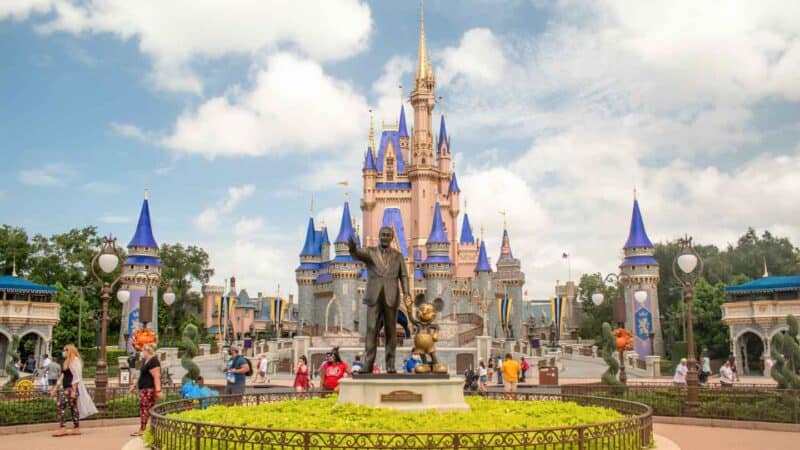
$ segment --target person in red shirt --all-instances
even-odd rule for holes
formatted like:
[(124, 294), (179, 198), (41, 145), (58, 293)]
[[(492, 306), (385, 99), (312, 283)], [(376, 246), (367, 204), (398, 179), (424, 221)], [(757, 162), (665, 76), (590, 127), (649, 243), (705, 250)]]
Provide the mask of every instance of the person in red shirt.
[(340, 359), (338, 348), (334, 348), (331, 352), (331, 357), (328, 363), (324, 365), (321, 381), (322, 392), (338, 392), (339, 388), (339, 380), (350, 373), (349, 367)]

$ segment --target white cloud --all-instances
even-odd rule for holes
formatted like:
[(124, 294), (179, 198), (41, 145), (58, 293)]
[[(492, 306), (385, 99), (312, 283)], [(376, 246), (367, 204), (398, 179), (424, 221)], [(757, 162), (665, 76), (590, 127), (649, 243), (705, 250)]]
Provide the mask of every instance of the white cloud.
[(218, 156), (249, 156), (330, 151), (353, 143), (363, 136), (369, 108), (364, 98), (356, 93), (349, 83), (330, 77), (317, 62), (288, 53), (279, 53), (269, 57), (265, 69), (258, 71), (254, 78), (252, 89), (247, 91), (237, 88), (228, 96), (211, 98), (196, 109), (185, 112), (177, 119), (173, 132), (162, 140), (163, 145), (183, 153), (198, 154), (210, 158)]
[[(413, 110), (407, 102), (407, 96), (413, 86), (404, 86), (402, 96), (399, 88), (401, 81), (405, 75), (412, 72), (413, 64), (409, 57), (393, 56), (384, 65), (383, 72), (379, 78), (373, 83), (371, 89), (377, 97), (377, 103), (373, 109), (377, 125), (376, 130), (376, 141), (380, 136), (382, 121), (393, 124), (399, 120), (400, 103), (401, 99), (405, 103), (407, 124), (410, 128), (413, 122)], [(368, 130), (367, 126), (362, 129)]]
[(0, 4), (0, 20), (10, 18), (16, 20), (26, 20), (30, 15), (46, 13), (51, 9), (52, 0), (3, 0)]
[(243, 217), (238, 221), (237, 221), (234, 227), (235, 234), (238, 236), (246, 236), (255, 233), (263, 228), (264, 224), (263, 220), (260, 218), (251, 218)]
[(19, 172), (17, 178), (19, 182), (27, 185), (39, 187), (58, 187), (66, 185), (66, 179), (72, 175), (73, 171), (68, 165), (60, 163), (51, 163), (38, 168), (23, 170)]
[(250, 184), (239, 186), (233, 186), (228, 188), (226, 198), (218, 202), (214, 205), (206, 208), (195, 218), (193, 222), (196, 227), (202, 231), (211, 232), (217, 229), (223, 218), (233, 212), (243, 200), (251, 196), (255, 191), (255, 187)]
[(437, 72), (438, 79), (442, 84), (446, 85), (457, 76), (462, 75), (473, 81), (489, 84), (493, 84), (500, 81), (506, 70), (507, 62), (500, 42), (491, 30), (484, 28), (474, 28), (465, 32), (458, 47), (447, 47), (441, 52), (442, 67)]
[(120, 136), (131, 138), (144, 142), (153, 142), (156, 138), (150, 134), (145, 132), (135, 125), (112, 122), (110, 125), (111, 132)]
[(34, 14), (47, 14), (37, 28), (42, 33), (65, 32), (75, 34), (111, 34), (123, 41), (136, 40), (140, 51), (152, 59), (154, 68), (153, 79), (158, 87), (169, 90), (201, 93), (204, 80), (192, 70), (192, 62), (218, 58), (231, 54), (254, 55), (261, 51), (288, 47), (317, 60), (336, 60), (348, 57), (366, 48), (372, 25), (370, 9), (367, 4), (356, 0), (332, 0), (321, 2), (306, 0), (278, 0), (267, 2), (259, 0), (239, 0), (235, 3), (204, 0), (162, 2), (157, 0), (89, 0), (80, 3), (64, 0), (13, 1), (0, 7), (0, 19), (6, 17), (23, 20)]

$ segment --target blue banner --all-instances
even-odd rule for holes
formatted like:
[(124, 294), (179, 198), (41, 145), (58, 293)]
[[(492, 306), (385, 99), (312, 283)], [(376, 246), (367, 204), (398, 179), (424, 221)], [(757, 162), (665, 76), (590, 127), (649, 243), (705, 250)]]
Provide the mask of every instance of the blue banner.
[(645, 341), (649, 339), (649, 335), (652, 331), (652, 315), (649, 310), (648, 310), (643, 307), (637, 310), (635, 314), (635, 331), (636, 335), (640, 340)]

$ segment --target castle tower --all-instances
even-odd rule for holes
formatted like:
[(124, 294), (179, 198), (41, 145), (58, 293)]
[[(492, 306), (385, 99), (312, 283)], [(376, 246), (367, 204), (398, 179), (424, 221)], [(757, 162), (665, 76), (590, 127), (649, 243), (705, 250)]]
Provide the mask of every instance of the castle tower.
[(473, 233), (468, 214), (465, 212), (463, 217), (460, 236), (457, 247), (457, 266), (455, 276), (462, 279), (467, 278), (471, 278), (474, 274), (475, 268), (478, 261), (478, 247)]
[[(509, 234), (505, 223), (502, 239), (501, 252), (497, 262), (497, 271), (494, 276), (494, 280), (498, 289), (495, 293), (498, 303), (497, 307), (492, 308), (497, 313), (496, 322), (490, 322), (490, 333), (493, 326), (497, 327), (497, 337), (504, 337), (518, 339), (522, 338), (523, 305), (522, 288), (526, 277), (521, 270), (521, 261), (513, 256), (511, 248)], [(507, 297), (512, 309), (509, 315), (508, 330), (503, 330), (500, 318), (502, 300)]]
[[(477, 280), (478, 295), (481, 302), (486, 299), (494, 299), (494, 295), (492, 283), (492, 269), (488, 259), (485, 243), (482, 237), (479, 246), (477, 261), (473, 269)], [(486, 325), (486, 329), (490, 334), (494, 328), (489, 327), (489, 323), (493, 323), (489, 319), (492, 313), (492, 304), (489, 309), (487, 316), (483, 318), (488, 322)]]
[[(650, 346), (649, 333), (654, 333), (654, 350), (656, 354), (663, 355), (664, 348), (663, 344), (659, 311), (657, 286), (659, 279), (659, 263), (653, 256), (655, 251), (654, 246), (647, 235), (638, 201), (634, 195), (633, 209), (628, 238), (623, 248), (624, 258), (620, 265), (621, 275), (621, 281), (625, 289), (626, 317), (626, 328), (632, 331), (635, 337), (635, 351), (641, 356), (650, 354)], [(646, 297), (642, 303), (638, 302), (635, 298), (636, 291), (642, 291), (646, 293)]]
[(300, 254), (300, 264), (296, 270), (296, 279), (298, 286), (298, 299), (299, 315), (298, 319), (302, 325), (311, 325), (315, 324), (314, 317), (315, 306), (314, 283), (319, 274), (321, 263), (321, 249), (317, 245), (317, 232), (315, 228), (313, 216), (309, 218), (305, 240), (303, 247)]
[(427, 290), (426, 295), (426, 300), (431, 303), (443, 314), (450, 314), (454, 308), (451, 300), (452, 272), (452, 261), (450, 257), (450, 243), (444, 229), (440, 205), (436, 203), (434, 210), (432, 227), (426, 244), (427, 256), (423, 264)]
[(359, 319), (360, 296), (356, 295), (359, 287), (361, 270), (364, 266), (359, 262), (354, 260), (349, 254), (348, 243), (350, 239), (358, 241), (347, 200), (344, 204), (339, 231), (334, 244), (336, 256), (330, 263), (329, 269), (333, 282), (333, 301), (330, 306), (326, 305), (318, 305), (325, 308), (322, 315), (324, 325), (326, 317), (329, 324), (334, 325), (341, 324), (343, 328), (365, 332), (365, 326)]
[[(457, 242), (457, 217), (460, 211), (460, 194), (461, 190), (458, 184), (455, 172), (448, 171), (447, 176), (446, 203), (447, 213), (444, 218), (447, 235), (451, 242)], [(460, 263), (457, 253), (458, 247), (454, 245), (451, 248), (451, 258), (458, 264)]]
[(142, 297), (152, 297), (151, 309), (148, 315), (152, 318), (146, 327), (158, 331), (157, 308), (158, 289), (161, 271), (161, 262), (159, 256), (159, 248), (153, 234), (149, 206), (148, 193), (146, 189), (135, 233), (128, 245), (128, 257), (124, 262), (121, 269), (121, 285), (130, 291), (130, 300), (122, 306), (120, 338), (119, 342), (121, 346), (126, 345), (124, 335), (131, 337), (136, 329), (141, 326), (140, 318), (142, 314), (140, 304)]
[(408, 176), (411, 183), (411, 215), (415, 218), (411, 228), (411, 245), (414, 250), (426, 251), (426, 240), (427, 224), (431, 223), (434, 210), (434, 204), (438, 204), (439, 195), (444, 194), (439, 185), (439, 176), (433, 152), (432, 113), (435, 103), (435, 79), (429, 61), (425, 39), (423, 13), (421, 9), (418, 54), (414, 89), (411, 94), (411, 103), (414, 110), (414, 121), (411, 164), (409, 168)]
[(405, 161), (410, 162), (410, 140), (409, 134), (407, 130), (406, 118), (405, 113), (404, 106), (401, 102), (401, 107), (398, 128), (398, 132), (400, 143), (401, 148), (403, 155)]

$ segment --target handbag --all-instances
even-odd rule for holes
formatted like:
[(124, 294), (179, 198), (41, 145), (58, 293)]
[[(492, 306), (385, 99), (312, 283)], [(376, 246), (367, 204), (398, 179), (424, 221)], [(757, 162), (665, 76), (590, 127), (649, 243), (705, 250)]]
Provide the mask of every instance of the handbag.
[(88, 417), (97, 413), (98, 411), (92, 399), (89, 394), (83, 381), (78, 382), (78, 394), (77, 403), (79, 414), (80, 419), (84, 419)]

